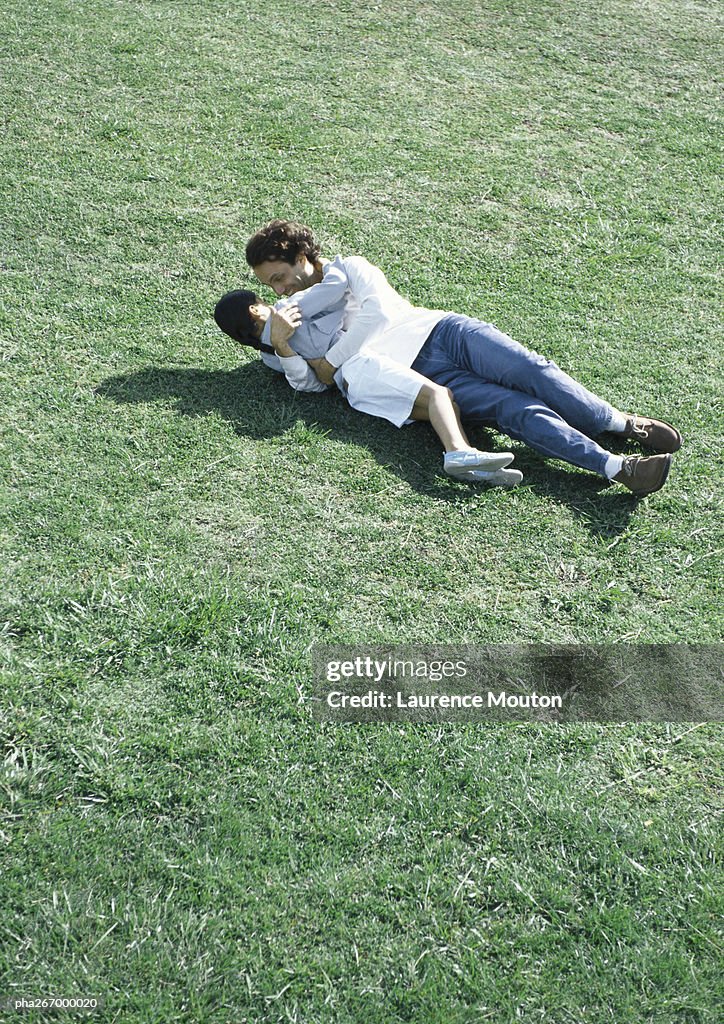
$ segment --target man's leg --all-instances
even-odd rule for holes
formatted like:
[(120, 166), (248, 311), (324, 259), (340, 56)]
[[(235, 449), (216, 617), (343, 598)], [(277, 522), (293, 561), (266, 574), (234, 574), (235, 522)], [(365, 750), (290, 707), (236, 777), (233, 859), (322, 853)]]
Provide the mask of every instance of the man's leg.
[[(572, 378), (551, 361), (526, 348), (490, 324), (465, 316), (451, 315), (439, 324), (413, 365), (420, 372), (430, 377), (429, 367), (421, 370), (417, 362), (448, 364), (466, 370), (491, 383), (538, 398), (573, 427), (593, 438), (617, 422), (617, 410)], [(626, 418), (619, 413), (621, 425)]]
[(475, 374), (449, 367), (445, 370), (428, 366), (426, 370), (436, 381), (452, 389), (463, 418), (493, 423), (506, 433), (547, 456), (559, 458), (621, 484), (639, 498), (660, 490), (667, 478), (671, 463), (671, 454), (626, 458), (609, 453), (585, 434), (570, 425), (560, 415), (533, 396), (485, 382)]
[(682, 442), (680, 433), (669, 424), (658, 420), (624, 414), (586, 388), (551, 361), (526, 348), (490, 324), (466, 317), (457, 317), (457, 321), (444, 329), (442, 341), (458, 364), (501, 386), (521, 391), (540, 399), (571, 425), (592, 438), (606, 430), (634, 440), (649, 450), (672, 453), (678, 451)]
[[(497, 426), (504, 433), (527, 444), (545, 456), (561, 459), (605, 477), (609, 476), (606, 470), (611, 454), (584, 433), (569, 424), (559, 414), (537, 398), (484, 380), (470, 371), (449, 367), (445, 371), (438, 366), (433, 379), (452, 390), (463, 420), (475, 421)], [(618, 472), (622, 467), (618, 462), (613, 468)], [(427, 374), (432, 371), (428, 365)]]

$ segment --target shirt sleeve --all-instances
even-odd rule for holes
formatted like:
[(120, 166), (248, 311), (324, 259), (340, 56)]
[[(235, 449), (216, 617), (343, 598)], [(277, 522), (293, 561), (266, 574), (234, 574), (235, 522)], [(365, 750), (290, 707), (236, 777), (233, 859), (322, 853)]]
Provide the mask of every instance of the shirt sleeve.
[(337, 256), (335, 260), (325, 265), (322, 281), (301, 292), (294, 293), (288, 301), (296, 303), (304, 317), (308, 319), (321, 312), (328, 310), (341, 300), (348, 287), (348, 276), (341, 258)]
[[(304, 358), (299, 355), (281, 358), (274, 353), (269, 353), (262, 351), (261, 356), (263, 362), (273, 370), (283, 373), (292, 388), (299, 391), (319, 392), (329, 390), (328, 386), (321, 382)], [(265, 333), (261, 337), (269, 344), (268, 332), (265, 325)]]
[(349, 290), (359, 305), (359, 310), (349, 328), (335, 345), (331, 346), (326, 356), (327, 361), (337, 369), (348, 359), (359, 351), (362, 345), (372, 340), (390, 324), (390, 318), (385, 310), (393, 308), (401, 302), (401, 298), (388, 282), (382, 271), (361, 257), (353, 257), (346, 260)]
[(305, 359), (298, 355), (287, 357), (277, 357), (288, 382), (293, 389), (298, 391), (319, 392), (328, 390), (329, 386), (320, 381)]
[(261, 351), (260, 354), (262, 362), (267, 366), (277, 372), (283, 373), (284, 371), (278, 356), (276, 354), (263, 351)]

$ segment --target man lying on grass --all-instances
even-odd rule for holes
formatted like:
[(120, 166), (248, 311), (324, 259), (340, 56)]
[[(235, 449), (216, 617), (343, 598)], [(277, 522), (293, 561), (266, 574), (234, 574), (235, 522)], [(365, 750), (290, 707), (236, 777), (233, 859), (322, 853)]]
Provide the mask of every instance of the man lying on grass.
[[(282, 300), (273, 307), (263, 303), (252, 291), (242, 290), (230, 292), (221, 299), (215, 308), (215, 318), (219, 327), (238, 342), (259, 349), (263, 362), (284, 374), (294, 390), (320, 391), (328, 389), (328, 385), (320, 381), (311, 367), (341, 335), (345, 303), (341, 298), (324, 311), (318, 307), (328, 303), (328, 297), (322, 286), (314, 286), (304, 292), (299, 301)], [(473, 447), (466, 436), (450, 390), (383, 356), (369, 356), (365, 364), (369, 373), (374, 372), (377, 382), (375, 394), (378, 401), (394, 405), (402, 395), (410, 395), (409, 420), (429, 420), (444, 446), (444, 470), (449, 475), (465, 481), (512, 487), (522, 481), (522, 473), (506, 468), (514, 459), (513, 453), (481, 452)], [(345, 395), (349, 392), (341, 370), (335, 374), (335, 381)], [(295, 349), (288, 344), (293, 335)]]
[[(415, 399), (408, 390), (393, 403), (380, 395), (385, 373), (380, 371), (379, 356), (451, 390), (463, 419), (494, 426), (547, 456), (562, 459), (624, 485), (639, 498), (661, 489), (668, 475), (672, 453), (681, 448), (681, 436), (673, 427), (661, 421), (624, 414), (583, 387), (549, 361), (522, 346), (489, 324), (464, 316), (414, 307), (390, 286), (383, 273), (359, 256), (324, 260), (309, 228), (292, 222), (274, 220), (247, 242), (246, 257), (257, 278), (280, 295), (296, 295), (314, 286), (325, 291), (327, 311), (342, 301), (345, 310), (344, 331), (336, 338), (330, 337), (327, 350), (306, 359), (316, 379), (314, 389), (332, 382), (341, 367), (349, 401), (355, 408), (383, 416), (399, 426), (406, 421)], [(614, 455), (592, 439), (605, 431), (638, 441), (644, 448), (661, 453), (647, 457)]]

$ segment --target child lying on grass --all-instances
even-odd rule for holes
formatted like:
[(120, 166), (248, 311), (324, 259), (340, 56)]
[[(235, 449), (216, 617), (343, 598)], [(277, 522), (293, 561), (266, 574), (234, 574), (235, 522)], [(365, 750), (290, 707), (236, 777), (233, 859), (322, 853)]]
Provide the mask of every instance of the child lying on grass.
[[(274, 220), (255, 233), (246, 244), (246, 260), (258, 280), (281, 296), (292, 296), (299, 303), (301, 292), (314, 289), (316, 308), (329, 310), (343, 302), (345, 323), (338, 339), (321, 352), (305, 354), (320, 384), (339, 383), (338, 372), (343, 368), (349, 404), (360, 411), (382, 416), (399, 427), (408, 422), (418, 389), (415, 381), (381, 403), (374, 389), (380, 371), (373, 358), (376, 354), (417, 372), (426, 379), (451, 389), (464, 420), (492, 425), (546, 457), (559, 459), (627, 488), (637, 500), (659, 491), (668, 478), (673, 456), (683, 443), (679, 431), (666, 421), (621, 411), (566, 373), (557, 364), (511, 338), (492, 324), (467, 315), (414, 306), (391, 286), (383, 272), (361, 256), (324, 258), (309, 227), (291, 221)], [(620, 455), (605, 447), (605, 433), (634, 441), (649, 455)]]
[[(259, 349), (263, 362), (284, 374), (296, 390), (322, 391), (328, 388), (314, 375), (314, 366), (340, 334), (345, 310), (344, 301), (331, 310), (327, 292), (314, 286), (291, 299), (282, 299), (273, 307), (262, 302), (252, 291), (229, 292), (216, 307), (215, 318), (222, 330), (241, 343)], [(464, 431), (450, 390), (381, 355), (363, 356), (365, 371), (365, 390), (370, 412), (379, 403), (381, 417), (386, 404), (399, 402), (401, 394), (407, 396), (411, 407), (408, 420), (425, 420), (430, 422), (445, 450), (443, 468), (448, 475), (463, 480), (511, 487), (521, 482), (522, 473), (507, 468), (515, 457), (510, 452), (498, 453), (483, 452), (472, 446)], [(349, 389), (344, 364), (335, 376), (335, 383), (347, 398)], [(294, 336), (294, 349), (288, 342)], [(355, 382), (361, 377), (355, 372)]]

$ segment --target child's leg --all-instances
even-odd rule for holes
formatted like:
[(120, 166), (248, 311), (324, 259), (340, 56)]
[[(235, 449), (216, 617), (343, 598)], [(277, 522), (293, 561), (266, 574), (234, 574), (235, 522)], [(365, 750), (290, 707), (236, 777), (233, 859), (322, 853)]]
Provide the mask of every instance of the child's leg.
[(410, 415), (411, 419), (429, 421), (440, 439), (446, 452), (473, 450), (465, 433), (460, 420), (459, 410), (453, 399), (452, 392), (443, 386), (428, 382), (421, 387)]
[[(426, 420), (430, 422), (445, 448), (444, 469), (447, 474), (455, 477), (469, 479), (468, 474), (471, 470), (491, 472), (501, 471), (513, 461), (513, 453), (497, 453), (481, 452), (471, 446), (462, 426), (459, 409), (453, 398), (453, 394), (450, 389), (432, 382), (428, 382), (421, 387), (410, 415), (412, 419)], [(502, 482), (502, 478), (490, 482)]]
[(400, 426), (411, 418), (430, 421), (445, 449), (444, 469), (448, 474), (455, 475), (472, 468), (494, 471), (507, 466), (513, 459), (512, 453), (481, 452), (472, 447), (461, 425), (459, 411), (453, 400), (451, 391), (445, 386), (434, 382), (409, 368), (383, 356), (361, 353), (343, 364), (343, 378), (346, 397), (352, 407), (373, 415), (378, 415)]

